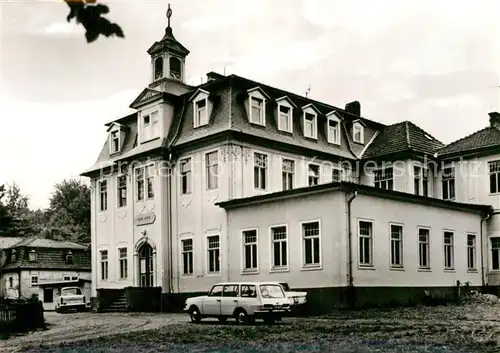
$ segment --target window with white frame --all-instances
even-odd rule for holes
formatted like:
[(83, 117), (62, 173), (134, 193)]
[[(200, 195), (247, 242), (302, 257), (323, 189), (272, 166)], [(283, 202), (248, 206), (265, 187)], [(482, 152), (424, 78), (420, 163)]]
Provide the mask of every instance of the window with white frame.
[(311, 164), (309, 164), (308, 167), (308, 185), (311, 186), (318, 185), (319, 181), (319, 165)]
[(282, 189), (285, 190), (289, 190), (293, 189), (294, 185), (294, 180), (295, 162), (292, 160), (287, 159), (283, 159), (282, 162)]
[(373, 266), (373, 260), (372, 256), (373, 252), (372, 248), (373, 244), (373, 223), (368, 221), (359, 221), (359, 266)]
[(146, 114), (142, 116), (142, 142), (146, 142), (156, 137), (158, 137), (159, 132), (158, 128), (159, 122), (159, 116), (158, 111), (154, 111), (149, 114)]
[(257, 234), (257, 230), (247, 230), (242, 232), (243, 242), (243, 267), (244, 271), (257, 271), (258, 267), (258, 249)]
[(341, 168), (333, 167), (332, 170), (332, 182), (341, 182), (343, 179), (343, 171)]
[(302, 223), (303, 249), (303, 256), (304, 266), (319, 266), (321, 263), (320, 236), (320, 225), (318, 221)]
[(254, 188), (259, 189), (265, 190), (267, 186), (266, 180), (267, 176), (267, 155), (260, 153), (254, 153)]
[(490, 188), (490, 193), (494, 194), (499, 193), (500, 193), (500, 160), (496, 160), (498, 161), (493, 161), (488, 163), (489, 168)]
[(416, 195), (420, 195), (421, 189), (420, 191), (421, 179), (421, 167), (417, 166), (414, 166), (414, 172), (413, 170), (414, 178), (414, 194)]
[(454, 233), (449, 231), (445, 231), (443, 237), (444, 235), (444, 265), (445, 269), (453, 269), (454, 267)]
[(126, 175), (122, 175), (117, 177), (117, 181), (118, 207), (125, 207), (127, 204), (127, 179)]
[(154, 197), (154, 185), (155, 167), (154, 165), (150, 165), (145, 167), (145, 172), (147, 191), (147, 195), (148, 199), (153, 199)]
[(105, 180), (103, 180), (99, 182), (99, 187), (100, 207), (100, 211), (106, 211), (107, 209), (108, 198), (107, 189), (107, 181)]
[(430, 233), (429, 229), (425, 228), (419, 228), (418, 233), (419, 239), (418, 237), (419, 246), (418, 250), (419, 254), (419, 268), (424, 269), (430, 269), (430, 249), (429, 245), (430, 239)]
[(193, 274), (194, 262), (194, 254), (193, 239), (184, 239), (181, 241), (182, 261), (182, 267), (183, 275), (187, 276)]
[(206, 175), (206, 179), (207, 189), (209, 190), (218, 188), (218, 153), (219, 152), (216, 151), (208, 153), (205, 155)]
[(138, 168), (136, 169), (135, 169), (136, 189), (136, 197), (137, 201), (141, 201), (144, 200), (144, 169), (142, 168)]
[(422, 171), (422, 196), (429, 196), (429, 175), (428, 177), (429, 172), (428, 168), (423, 168)]
[(353, 124), (353, 141), (357, 143), (364, 143), (364, 128), (361, 123), (357, 122)]
[(31, 251), (30, 249), (29, 256), (29, 261), (32, 262), (37, 261), (37, 254), (35, 250), (33, 248)]
[(110, 150), (112, 154), (120, 151), (120, 131), (118, 130), (114, 130), (116, 131), (111, 131), (110, 136)]
[(180, 161), (180, 165), (181, 193), (183, 195), (191, 193), (192, 173), (191, 169), (192, 167), (191, 162), (191, 158), (187, 158)]
[(455, 170), (454, 166), (447, 166), (443, 169), (442, 174), (442, 195), (444, 200), (453, 200), (455, 197)]
[(386, 167), (386, 168), (375, 170), (373, 174), (374, 174), (374, 185), (375, 187), (387, 190), (393, 190), (393, 168), (391, 167)]
[(403, 226), (391, 224), (390, 226), (391, 248), (391, 267), (403, 267)]
[(107, 280), (108, 278), (108, 251), (106, 250), (101, 250), (100, 253), (100, 262), (101, 276), (101, 280)]
[(218, 235), (214, 236), (207, 236), (208, 268), (208, 273), (220, 273), (220, 239)]
[(128, 276), (128, 265), (127, 252), (127, 248), (120, 248), (118, 249), (119, 255), (119, 273), (120, 279), (126, 279)]
[(272, 269), (288, 268), (287, 238), (287, 226), (277, 226), (275, 227), (271, 227), (272, 254)]
[(476, 270), (476, 235), (474, 234), (467, 234), (467, 262), (468, 270)]
[(492, 237), (490, 238), (491, 246), (491, 258), (492, 260), (491, 265), (491, 269), (494, 270), (500, 270), (500, 237)]
[(331, 117), (327, 119), (328, 128), (327, 133), (328, 142), (334, 144), (339, 144), (340, 142), (340, 124), (338, 120)]
[(250, 122), (255, 124), (264, 125), (265, 125), (264, 114), (264, 101), (263, 99), (252, 96), (250, 96)]
[(309, 112), (304, 112), (304, 136), (308, 138), (311, 138), (316, 139), (317, 137), (317, 115)]
[(195, 116), (195, 121), (194, 126), (195, 128), (201, 126), (207, 125), (208, 123), (208, 109), (207, 98), (204, 98), (194, 102)]
[(292, 123), (293, 125), (292, 112), (292, 108), (286, 105), (279, 104), (278, 107), (279, 118), (278, 122), (278, 126), (279, 130), (287, 132), (292, 132), (293, 130)]
[(31, 285), (35, 285), (39, 283), (39, 279), (37, 275), (32, 275), (31, 278)]

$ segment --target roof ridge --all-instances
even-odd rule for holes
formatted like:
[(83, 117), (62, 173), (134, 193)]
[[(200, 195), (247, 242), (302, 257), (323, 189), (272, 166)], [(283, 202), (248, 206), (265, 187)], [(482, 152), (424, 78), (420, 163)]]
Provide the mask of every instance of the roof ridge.
[(459, 139), (449, 143), (450, 144), (447, 144), (441, 148), (439, 149), (441, 150), (445, 148), (449, 147), (465, 140), (476, 134), (487, 130), (492, 129), (492, 127), (490, 126), (488, 126), (484, 128), (476, 131)]
[(411, 150), (410, 134), (409, 131), (409, 121), (405, 120), (404, 122), (405, 126), (405, 130), (407, 146), (408, 149)]

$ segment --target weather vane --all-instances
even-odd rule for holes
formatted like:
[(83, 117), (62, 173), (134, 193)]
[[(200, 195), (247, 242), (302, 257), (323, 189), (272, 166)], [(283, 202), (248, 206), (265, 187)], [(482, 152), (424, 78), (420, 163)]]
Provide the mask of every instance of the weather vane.
[(168, 21), (168, 27), (170, 27), (170, 19), (172, 15), (172, 11), (170, 7), (170, 4), (168, 4), (168, 9), (166, 13), (166, 14)]

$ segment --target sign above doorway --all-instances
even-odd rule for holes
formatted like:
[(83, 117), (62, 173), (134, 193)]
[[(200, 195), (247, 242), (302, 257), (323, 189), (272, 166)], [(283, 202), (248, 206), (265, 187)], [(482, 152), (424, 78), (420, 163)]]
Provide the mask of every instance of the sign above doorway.
[(140, 226), (145, 225), (152, 224), (155, 222), (156, 216), (153, 212), (148, 212), (146, 213), (140, 214), (136, 216), (134, 220), (136, 226)]

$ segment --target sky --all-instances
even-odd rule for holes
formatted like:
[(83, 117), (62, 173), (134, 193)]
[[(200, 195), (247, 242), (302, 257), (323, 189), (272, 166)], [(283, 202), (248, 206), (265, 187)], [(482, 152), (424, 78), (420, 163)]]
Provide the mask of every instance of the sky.
[[(450, 143), (488, 125), (488, 112), (500, 110), (500, 0), (455, 1), (445, 0), (204, 0), (171, 0), (173, 32), (176, 38), (191, 51), (185, 64), (189, 84), (199, 84), (210, 71), (242, 76), (302, 95), (310, 88), (310, 97), (340, 107), (353, 100), (360, 100), (362, 116), (387, 124), (409, 119), (444, 143)], [(107, 18), (121, 26), (126, 39), (100, 37), (96, 42), (87, 45), (82, 27), (66, 21), (69, 7), (61, 0), (0, 0), (0, 184), (16, 182), (24, 193), (30, 196), (30, 208), (47, 208), (54, 184), (68, 178), (76, 177), (94, 163), (106, 138), (105, 124), (132, 112), (128, 106), (149, 82), (151, 65), (146, 50), (164, 34), (168, 1), (126, 0), (103, 2), (111, 7)]]

